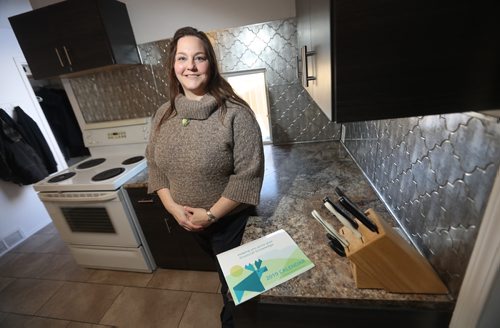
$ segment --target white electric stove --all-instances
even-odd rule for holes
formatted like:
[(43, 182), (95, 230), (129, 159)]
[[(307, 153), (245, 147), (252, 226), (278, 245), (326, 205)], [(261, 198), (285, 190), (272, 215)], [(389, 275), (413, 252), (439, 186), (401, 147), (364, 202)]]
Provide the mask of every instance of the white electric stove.
[(151, 272), (156, 266), (135, 214), (133, 207), (123, 185), (146, 168), (145, 150), (148, 138), (150, 122), (145, 119), (126, 124), (83, 130), (84, 143), (91, 153), (90, 157), (48, 177), (33, 186), (48, 211), (57, 230), (70, 249), (77, 263), (86, 267), (130, 271)]

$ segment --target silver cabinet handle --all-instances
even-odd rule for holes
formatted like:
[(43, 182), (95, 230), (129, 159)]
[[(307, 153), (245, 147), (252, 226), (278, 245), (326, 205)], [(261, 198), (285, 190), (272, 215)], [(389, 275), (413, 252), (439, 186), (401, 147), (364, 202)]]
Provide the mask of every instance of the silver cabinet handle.
[(316, 76), (309, 76), (308, 71), (308, 64), (307, 57), (317, 54), (316, 53), (315, 51), (307, 51), (307, 46), (305, 46), (301, 48), (302, 71), (301, 77), (303, 87), (308, 87), (309, 83), (308, 82), (312, 80), (316, 80)]
[(142, 199), (137, 201), (139, 203), (154, 203), (154, 200), (152, 199)]
[(69, 55), (67, 48), (64, 46), (63, 45), (63, 49), (65, 53), (67, 59), (70, 66), (72, 66), (72, 62)]
[(64, 64), (57, 48), (54, 48), (54, 49), (56, 53), (61, 66), (62, 67), (64, 67)]

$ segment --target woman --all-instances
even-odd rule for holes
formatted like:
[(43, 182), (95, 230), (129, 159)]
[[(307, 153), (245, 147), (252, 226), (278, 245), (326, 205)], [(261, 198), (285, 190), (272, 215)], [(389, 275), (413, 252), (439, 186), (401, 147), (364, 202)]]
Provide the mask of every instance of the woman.
[[(228, 82), (223, 79), (219, 72), (213, 47), (205, 34), (191, 27), (184, 27), (176, 32), (168, 50), (169, 87), (170, 101), (160, 107), (154, 116), (149, 143), (146, 150), (149, 172), (148, 191), (157, 193), (166, 209), (185, 230), (193, 232), (200, 245), (215, 258), (215, 255), (240, 245), (246, 223), (251, 209), (258, 204), (263, 180), (264, 162), (261, 132), (253, 114), (247, 103), (235, 94)], [(231, 327), (233, 305), (220, 266), (218, 268), (224, 305), (221, 315), (222, 327)]]

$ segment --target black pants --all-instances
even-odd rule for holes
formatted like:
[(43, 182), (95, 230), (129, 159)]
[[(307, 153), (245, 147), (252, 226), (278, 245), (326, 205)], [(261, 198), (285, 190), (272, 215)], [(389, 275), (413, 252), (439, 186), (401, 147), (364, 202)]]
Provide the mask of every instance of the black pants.
[(205, 230), (194, 234), (197, 241), (200, 245), (216, 262), (220, 281), (222, 286), (221, 291), (224, 303), (224, 306), (220, 315), (223, 328), (227, 328), (234, 327), (233, 314), (235, 308), (235, 304), (228, 296), (228, 287), (221, 269), (216, 259), (216, 255), (236, 247), (240, 245), (248, 218), (253, 213), (254, 207), (243, 210), (243, 211), (229, 216), (225, 216)]

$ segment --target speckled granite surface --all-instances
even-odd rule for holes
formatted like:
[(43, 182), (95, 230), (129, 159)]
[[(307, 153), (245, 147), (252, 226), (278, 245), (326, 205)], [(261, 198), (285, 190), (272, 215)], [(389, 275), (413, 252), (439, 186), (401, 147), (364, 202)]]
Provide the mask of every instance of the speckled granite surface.
[[(257, 208), (258, 216), (250, 217), (242, 242), (254, 240), (279, 229), (286, 230), (316, 266), (307, 272), (258, 296), (255, 301), (270, 303), (334, 304), (353, 304), (360, 305), (376, 303), (380, 305), (447, 309), (453, 307), (453, 301), (446, 295), (402, 294), (389, 293), (382, 290), (356, 288), (348, 259), (339, 257), (328, 245), (324, 229), (309, 215), (314, 208), (336, 228), (340, 228), (340, 224), (334, 220), (332, 215), (322, 206), (322, 198), (326, 196), (335, 197), (334, 189), (337, 185), (356, 203), (364, 210), (374, 208), (382, 218), (394, 225), (391, 216), (377, 197), (357, 166), (347, 154), (339, 142), (324, 142), (320, 143), (297, 144), (284, 146), (265, 146), (266, 165), (264, 183), (261, 198), (261, 203)], [(127, 188), (147, 187), (147, 169), (126, 184)]]

